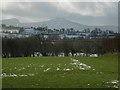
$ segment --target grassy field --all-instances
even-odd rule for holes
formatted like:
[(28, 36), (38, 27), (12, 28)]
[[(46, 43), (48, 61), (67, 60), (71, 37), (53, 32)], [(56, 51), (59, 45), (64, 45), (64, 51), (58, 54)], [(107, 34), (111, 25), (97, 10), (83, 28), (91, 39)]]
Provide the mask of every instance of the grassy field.
[(117, 56), (113, 55), (104, 55), (106, 56), (96, 57), (37, 57), (17, 58), (4, 58), (2, 61), (2, 70), (3, 74), (0, 76), (2, 76), (3, 84), (2, 82), (3, 88), (117, 88), (118, 70), (118, 61)]

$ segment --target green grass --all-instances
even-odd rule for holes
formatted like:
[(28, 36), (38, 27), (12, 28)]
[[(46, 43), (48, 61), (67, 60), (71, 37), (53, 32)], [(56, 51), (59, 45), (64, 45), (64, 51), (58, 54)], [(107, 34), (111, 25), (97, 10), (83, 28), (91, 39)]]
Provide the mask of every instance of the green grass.
[[(117, 80), (118, 78), (118, 63), (117, 56), (113, 55), (105, 55), (107, 56), (95, 57), (72, 57), (92, 67), (91, 68), (90, 70), (80, 70), (76, 68), (75, 69), (73, 65), (69, 64), (71, 63), (70, 57), (36, 57), (18, 58), (4, 58), (2, 61), (3, 73), (5, 73), (8, 75), (13, 74), (20, 75), (24, 74), (29, 76), (22, 76), (24, 77), (19, 76), (15, 77), (4, 77), (2, 78), (3, 84), (2, 82), (3, 88), (103, 88), (110, 87), (114, 88), (114, 85), (111, 83), (109, 83), (113, 80)], [(74, 68), (73, 70), (68, 71), (64, 71), (65, 67), (66, 69), (70, 69)], [(45, 72), (43, 71), (47, 69), (47, 68), (49, 68), (51, 69)], [(56, 69), (57, 67), (61, 69), (58, 72)], [(27, 74), (34, 74), (34, 76), (30, 75)], [(44, 67), (41, 66), (44, 65)]]

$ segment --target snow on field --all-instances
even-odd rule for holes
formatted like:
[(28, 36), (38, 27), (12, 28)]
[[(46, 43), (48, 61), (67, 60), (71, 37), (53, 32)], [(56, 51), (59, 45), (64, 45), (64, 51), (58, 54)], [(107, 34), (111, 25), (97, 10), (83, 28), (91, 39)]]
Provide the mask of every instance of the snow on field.
[(61, 69), (57, 67), (57, 69), (55, 70), (59, 71)]
[(70, 71), (72, 69), (66, 68), (62, 69), (65, 71)]
[[(90, 70), (91, 68), (92, 67), (88, 65), (83, 63), (78, 60), (71, 58), (71, 65), (72, 65), (76, 68), (82, 70)], [(94, 68), (93, 70), (95, 70)]]
[(41, 67), (44, 67), (44, 65), (41, 65)]
[(4, 78), (5, 77), (23, 77), (30, 76), (34, 76), (34, 74), (30, 74), (32, 73), (28, 74), (16, 74), (12, 73), (14, 74), (8, 73), (10, 74), (2, 73), (0, 76), (0, 77)]
[[(120, 81), (118, 80), (113, 80), (109, 82), (105, 82), (108, 84), (113, 84), (111, 85), (115, 88), (118, 88), (120, 84)], [(112, 86), (107, 86), (110, 87)]]
[[(39, 71), (41, 67), (42, 71), (43, 72), (47, 72), (52, 70), (53, 71), (72, 71), (76, 69), (83, 70), (91, 70), (89, 69), (94, 70), (96, 69), (91, 69), (91, 66), (88, 65), (84, 63), (80, 62), (80, 60), (75, 59), (71, 58), (71, 61), (68, 63), (63, 63), (65, 64), (59, 63), (56, 65), (52, 65), (54, 64), (47, 65), (47, 68), (46, 65), (42, 64), (42, 65), (33, 64), (35, 65), (31, 64), (27, 65), (26, 68), (23, 64), (22, 67), (18, 68), (19, 67), (9, 68), (5, 68), (5, 70), (15, 71), (13, 70), (15, 70), (20, 72), (24, 70), (29, 70), (29, 68), (30, 68), (37, 72), (38, 69)], [(0, 76), (3, 77), (24, 77), (31, 76), (35, 76), (35, 74), (28, 74), (30, 73), (26, 74), (19, 74), (11, 73), (13, 74), (9, 73), (9, 74), (4, 73), (4, 69), (3, 68), (3, 72)], [(34, 70), (33, 68), (34, 66)]]
[[(94, 71), (96, 69), (91, 69), (91, 66), (88, 65), (83, 63), (78, 60), (74, 59), (71, 58), (71, 62), (70, 65), (73, 65), (68, 68), (69, 63), (68, 66), (65, 62), (64, 67), (65, 65), (64, 69), (60, 63), (56, 66), (53, 66), (52, 68), (48, 68), (42, 71), (45, 72), (46, 72), (50, 70), (51, 69), (51, 70), (54, 69), (53, 67), (57, 68), (54, 70), (59, 71), (61, 70), (66, 71), (70, 71), (75, 69), (86, 70), (90, 70), (90, 69)], [(50, 65), (51, 65), (51, 64), (50, 63)], [(74, 67), (74, 68), (73, 69), (73, 67)]]
[(52, 68), (48, 68), (44, 70), (42, 71), (45, 72), (46, 72)]

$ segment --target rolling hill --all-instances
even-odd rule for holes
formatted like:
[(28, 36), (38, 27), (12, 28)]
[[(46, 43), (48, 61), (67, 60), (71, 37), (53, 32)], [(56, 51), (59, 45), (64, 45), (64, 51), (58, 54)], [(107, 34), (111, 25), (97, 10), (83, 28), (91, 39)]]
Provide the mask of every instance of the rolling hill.
[(21, 23), (18, 19), (14, 18), (10, 19), (8, 19), (2, 20), (2, 23), (7, 25), (11, 25), (25, 27), (40, 26), (46, 26), (51, 29), (55, 29), (53, 28), (57, 29), (66, 28), (64, 29), (70, 28), (74, 28), (75, 30), (79, 30), (79, 31), (89, 28), (92, 30), (96, 29), (94, 28), (99, 28), (103, 30), (111, 30), (115, 32), (118, 32), (118, 27), (116, 26), (92, 26), (84, 25), (79, 23), (73, 22), (63, 18), (55, 18), (47, 21), (39, 22), (24, 23)]

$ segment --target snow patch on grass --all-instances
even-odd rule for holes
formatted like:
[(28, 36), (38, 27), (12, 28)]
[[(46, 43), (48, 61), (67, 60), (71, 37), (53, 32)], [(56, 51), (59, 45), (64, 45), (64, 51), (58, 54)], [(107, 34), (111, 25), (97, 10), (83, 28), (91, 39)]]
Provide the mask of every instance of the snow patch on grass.
[(2, 73), (0, 76), (0, 77), (4, 78), (5, 77), (23, 77), (30, 76), (34, 76), (34, 74), (13, 74), (15, 73), (11, 74), (13, 73), (5, 74), (7, 73)]
[[(78, 60), (71, 58), (71, 63), (70, 64), (74, 66), (76, 68), (82, 70), (90, 70), (91, 68), (92, 67), (88, 65), (83, 63)], [(94, 68), (93, 70), (95, 70)]]

